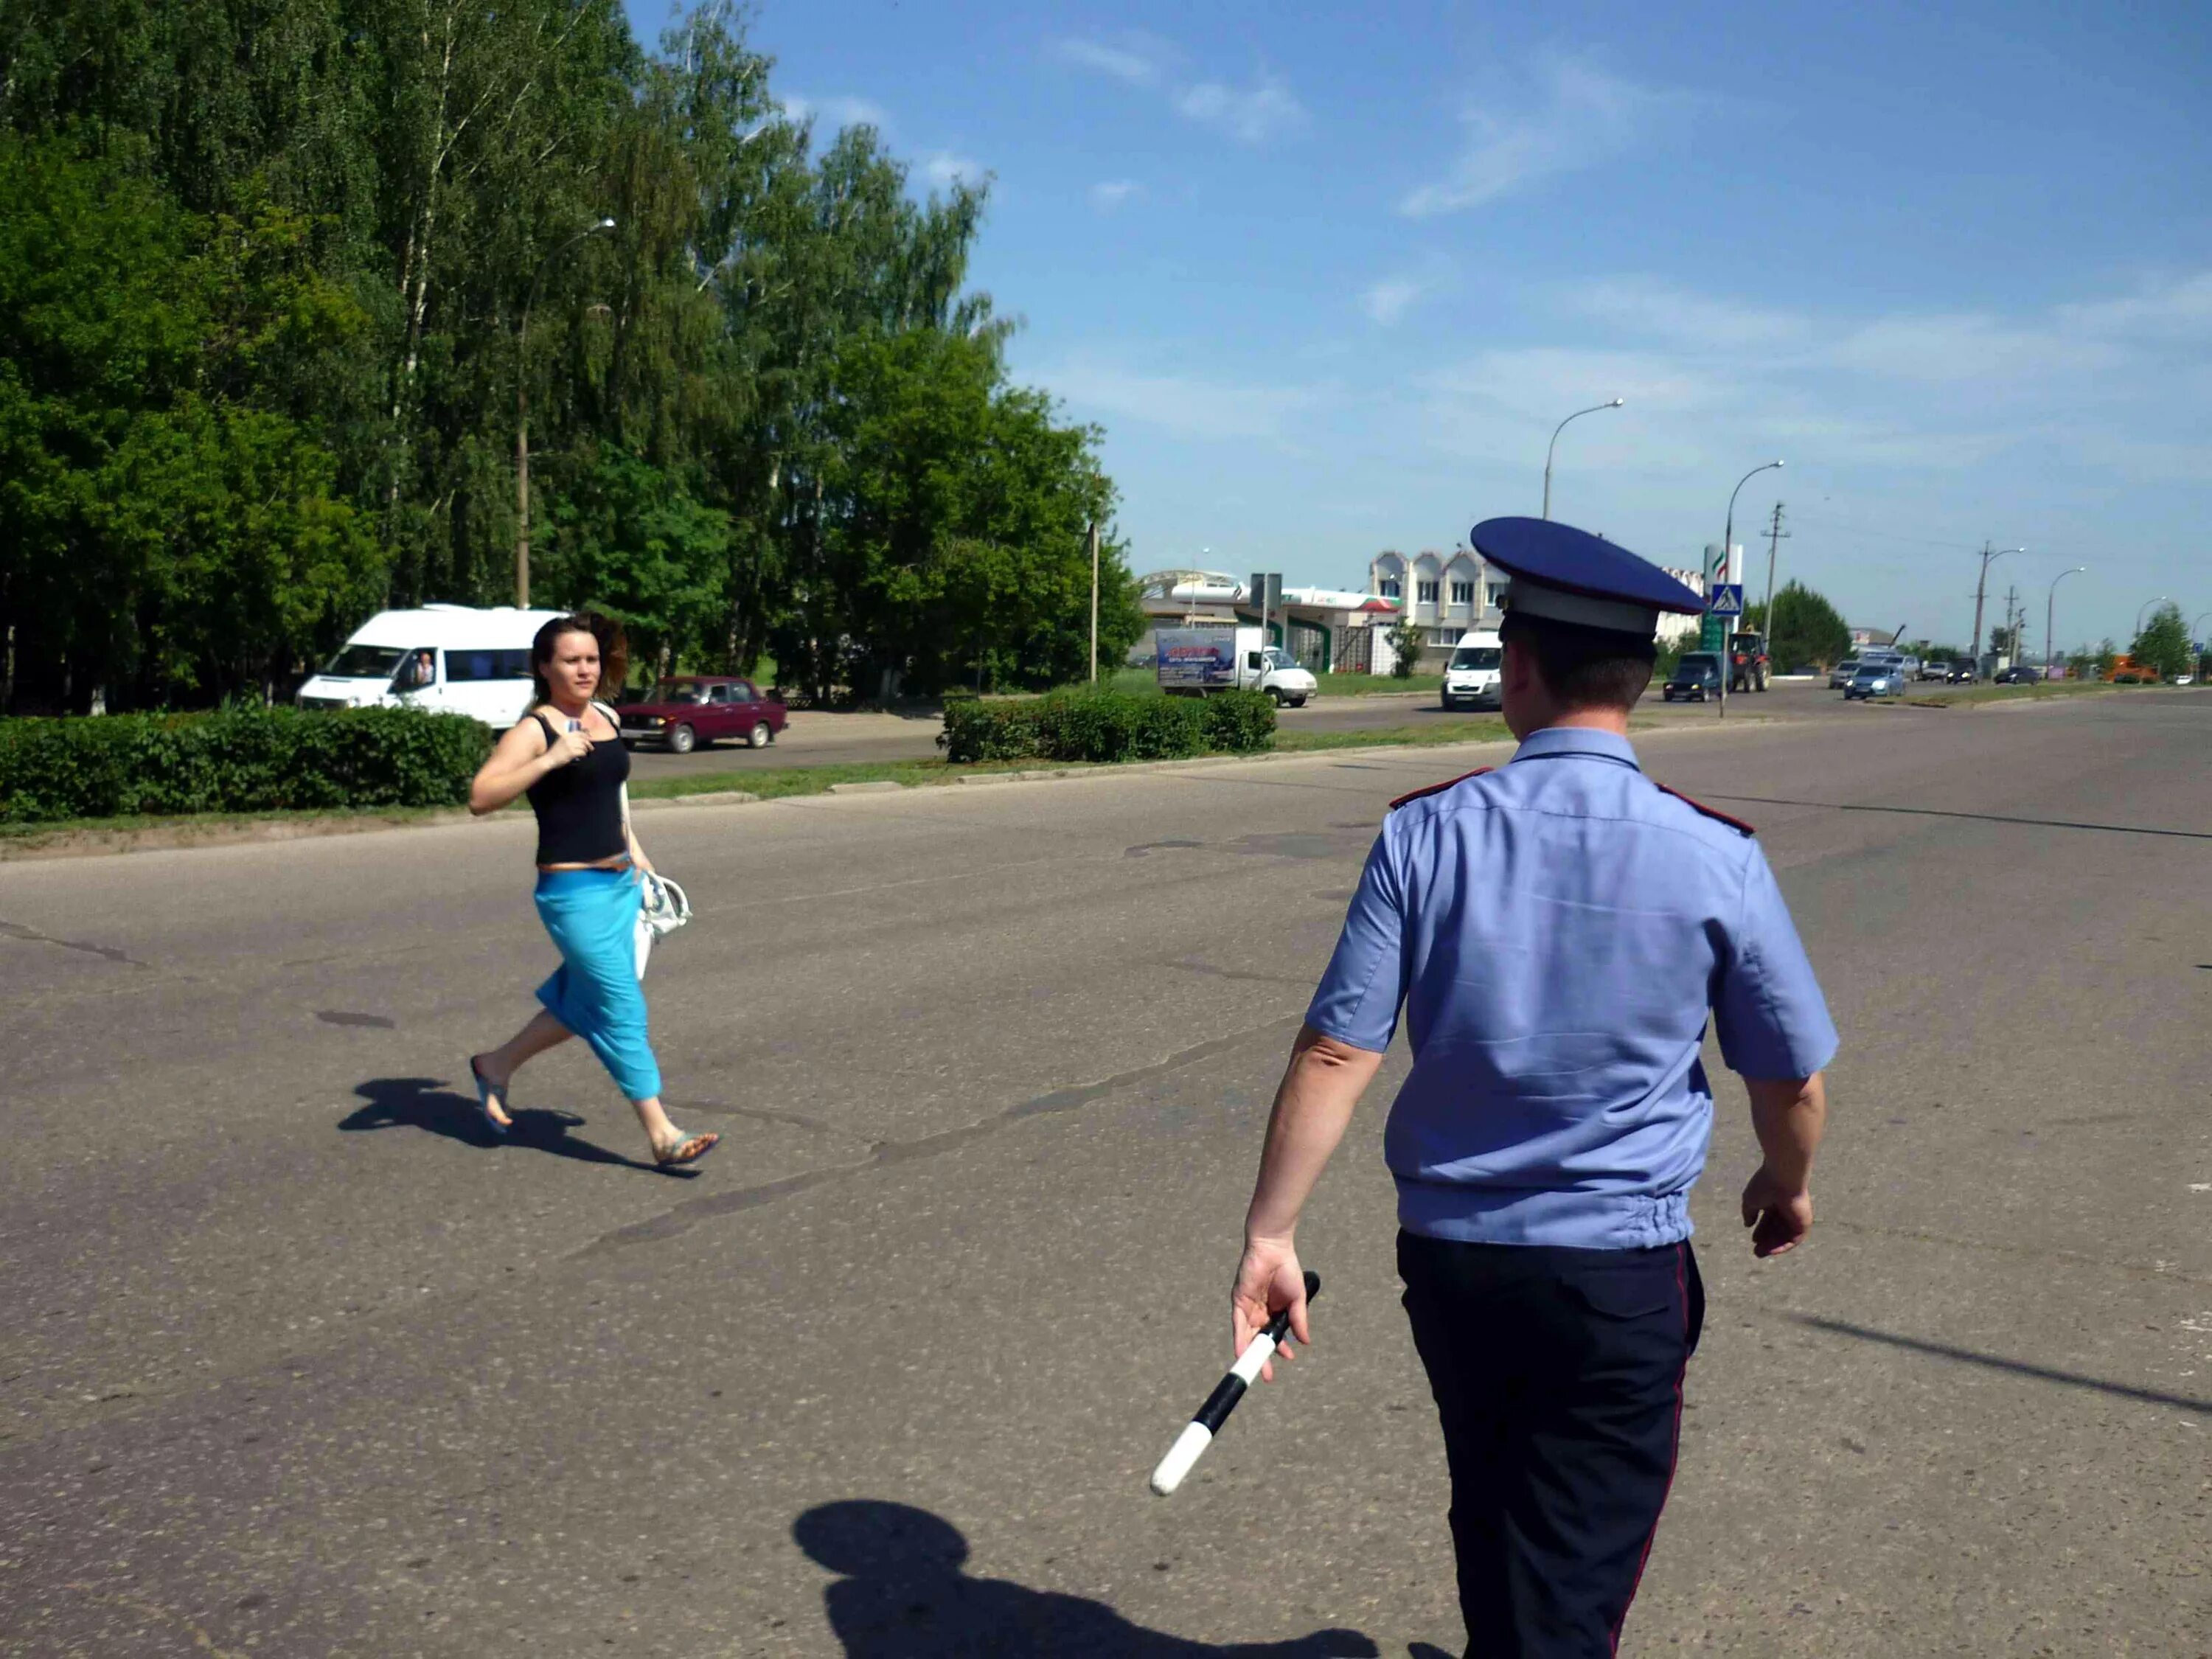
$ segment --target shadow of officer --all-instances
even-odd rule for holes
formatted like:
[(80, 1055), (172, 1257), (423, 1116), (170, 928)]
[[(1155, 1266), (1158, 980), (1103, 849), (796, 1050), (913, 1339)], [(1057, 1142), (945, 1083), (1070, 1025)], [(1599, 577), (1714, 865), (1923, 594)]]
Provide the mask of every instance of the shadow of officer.
[(1185, 1639), (1138, 1627), (1101, 1601), (965, 1575), (968, 1542), (958, 1529), (936, 1515), (906, 1504), (875, 1500), (846, 1500), (811, 1508), (793, 1522), (793, 1537), (811, 1560), (844, 1576), (824, 1590), (825, 1613), (848, 1659), (1342, 1659), (1377, 1656), (1376, 1644), (1356, 1631), (1330, 1630), (1283, 1642), (1220, 1645)]

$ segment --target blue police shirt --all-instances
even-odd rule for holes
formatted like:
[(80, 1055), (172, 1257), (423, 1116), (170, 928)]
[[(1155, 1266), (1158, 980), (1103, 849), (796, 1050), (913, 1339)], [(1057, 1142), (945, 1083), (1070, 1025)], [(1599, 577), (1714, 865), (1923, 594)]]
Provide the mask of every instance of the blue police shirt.
[(1390, 812), (1372, 848), (1334, 954), (1305, 1017), (1314, 1030), (1363, 1050), (1386, 1050), (1404, 1004), (1414, 1064), (1391, 1109), (1385, 1144), (1404, 1228), (1435, 1238), (1626, 1249), (1668, 1244), (1690, 1236), (1686, 1196), (1705, 1161), (1713, 1099), (1699, 1054), (1709, 1009), (1716, 1015), (1722, 1056), (1738, 1073), (1770, 1079), (1809, 1077), (1833, 1058), (1838, 1034), (1764, 854), (1747, 830), (1703, 811), (1646, 779), (1625, 738), (1565, 726), (1531, 733), (1508, 765), (1407, 800)]

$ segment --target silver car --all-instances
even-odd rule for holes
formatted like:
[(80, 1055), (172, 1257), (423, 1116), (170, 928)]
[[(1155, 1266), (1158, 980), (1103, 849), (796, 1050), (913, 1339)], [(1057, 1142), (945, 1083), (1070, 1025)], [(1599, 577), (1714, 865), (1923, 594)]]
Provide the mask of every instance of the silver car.
[(1894, 697), (1902, 695), (1905, 677), (1896, 665), (1883, 663), (1864, 665), (1859, 667), (1844, 690), (1844, 700)]
[(1846, 658), (1831, 669), (1828, 678), (1828, 689), (1838, 690), (1847, 688), (1860, 665), (1856, 658)]

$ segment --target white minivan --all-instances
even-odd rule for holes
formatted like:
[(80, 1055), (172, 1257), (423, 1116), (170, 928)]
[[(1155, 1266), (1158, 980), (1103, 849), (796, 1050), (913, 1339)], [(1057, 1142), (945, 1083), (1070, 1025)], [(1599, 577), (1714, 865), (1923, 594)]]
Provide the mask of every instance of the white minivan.
[(563, 612), (504, 607), (481, 609), (434, 603), (417, 609), (380, 611), (355, 632), (343, 647), (301, 687), (295, 701), (303, 709), (395, 705), (466, 714), (496, 728), (511, 725), (523, 715), (532, 700), (530, 649), (538, 629)]
[(1503, 640), (1496, 631), (1473, 631), (1462, 635), (1444, 670), (1441, 694), (1443, 710), (1500, 707)]

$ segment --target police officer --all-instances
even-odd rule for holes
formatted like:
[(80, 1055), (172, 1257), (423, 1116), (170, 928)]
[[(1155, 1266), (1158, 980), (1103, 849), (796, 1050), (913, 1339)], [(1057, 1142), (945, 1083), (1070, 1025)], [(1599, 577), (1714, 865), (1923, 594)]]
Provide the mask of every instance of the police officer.
[(1473, 546), (1511, 578), (1504, 625), (1503, 714), (1520, 744), (1510, 763), (1401, 798), (1379, 833), (1274, 1103), (1231, 1301), (1236, 1346), (1285, 1306), (1299, 1341), (1309, 1334), (1294, 1231), (1298, 1215), (1406, 1012), (1413, 1062), (1386, 1126), (1385, 1154), (1397, 1186), (1403, 1302), (1442, 1420), (1452, 1487), (1450, 1517), (1469, 1659), (1580, 1659), (1613, 1654), (1674, 1474), (1684, 1370), (1705, 1311), (1686, 1202), (1705, 1159), (1714, 1097), (1699, 1054), (1710, 1010), (1726, 1065), (1744, 1077), (1764, 1162), (1743, 1190), (1741, 1212), (1759, 1257), (1790, 1250), (1813, 1222), (1808, 1180), (1837, 1036), (1800, 940), (1751, 828), (1648, 780), (1626, 736), (1628, 714), (1650, 678), (1658, 612), (1699, 611), (1698, 596), (1626, 550), (1553, 521), (1498, 518), (1474, 527)]

